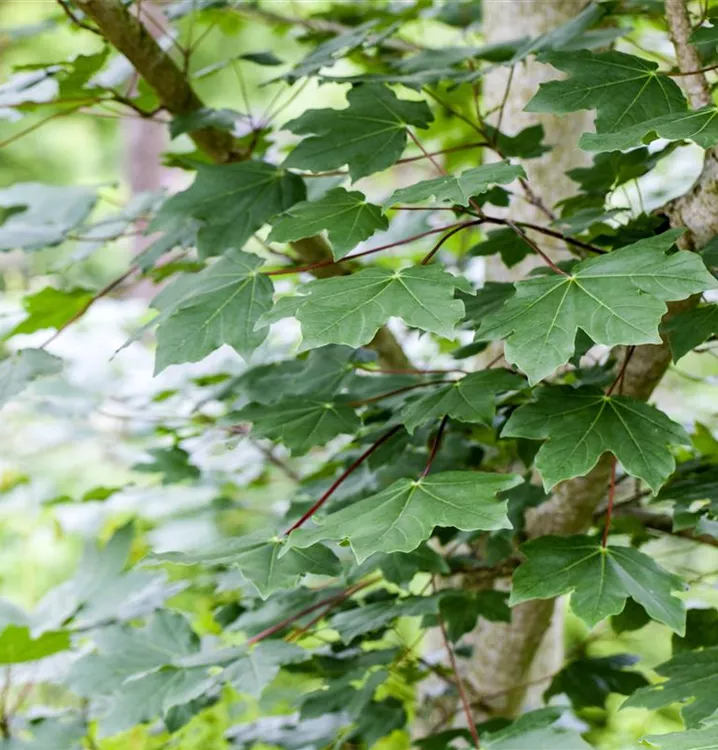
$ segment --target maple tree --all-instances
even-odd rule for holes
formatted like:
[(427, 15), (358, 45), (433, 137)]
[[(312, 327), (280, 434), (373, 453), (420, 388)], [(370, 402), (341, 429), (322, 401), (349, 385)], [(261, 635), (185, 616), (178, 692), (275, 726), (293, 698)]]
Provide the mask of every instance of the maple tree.
[[(599, 734), (609, 710), (671, 710), (671, 723), (636, 730), (629, 746), (692, 750), (718, 748), (718, 616), (709, 575), (696, 579), (655, 552), (654, 537), (678, 539), (697, 554), (718, 545), (718, 444), (706, 425), (673, 418), (649, 398), (672, 364), (696, 350), (711, 351), (717, 335), (718, 119), (712, 93), (718, 85), (718, 10), (710, 2), (605, 0), (577, 7), (570, 20), (532, 38), (493, 43), (484, 34), (474, 1), (307, 5), (227, 0), (169, 0), (158, 4), (163, 23), (133, 0), (59, 0), (45, 27), (11, 29), (10, 40), (62, 32), (83, 40), (81, 54), (19, 66), (0, 87), (0, 116), (17, 129), (6, 145), (55, 121), (103, 111), (163, 125), (169, 141), (163, 162), (180, 176), (176, 189), (139, 194), (109, 209), (102, 185), (56, 185), (20, 180), (0, 190), (0, 249), (39, 258), (6, 333), (0, 368), (0, 407), (28, 395), (65, 397), (62, 339), (107, 298), (154, 287), (125, 346), (153, 346), (155, 375), (175, 379), (153, 399), (169, 411), (144, 435), (147, 460), (127, 468), (151, 485), (213, 496), (196, 518), (210, 519), (214, 536), (203, 545), (154, 544), (152, 516), (112, 517), (101, 540), (90, 540), (75, 573), (27, 609), (0, 600), (0, 750), (294, 748), (548, 750), (617, 747)], [(553, 673), (539, 675), (542, 705), (521, 710), (529, 683), (512, 684), (517, 710), (492, 711), (492, 696), (470, 671), (471, 637), (486, 623), (506, 628), (530, 665), (560, 596), (584, 637)], [(534, 160), (552, 161), (541, 124), (505, 133), (501, 123), (515, 73), (535, 59), (552, 69), (524, 109), (558, 116), (591, 109), (594, 126), (572, 145), (590, 155), (590, 164), (568, 170), (576, 195), (549, 206), (531, 176)], [(678, 150), (702, 150), (703, 170), (685, 194), (645, 205), (638, 179), (671, 172)], [(253, 449), (252, 460), (219, 477), (194, 462), (190, 443), (206, 435)], [(590, 650), (602, 631), (618, 637), (644, 628), (672, 645), (659, 664), (633, 654)], [(130, 237), (142, 238), (142, 247), (121, 274), (93, 287), (79, 267)], [(485, 106), (484, 77), (501, 65), (511, 71), (498, 113)], [(52, 506), (107, 502), (125, 488), (102, 485), (75, 497), (52, 497)], [(476, 281), (487, 257), (523, 272), (511, 282)], [(210, 83), (234, 69), (245, 111), (236, 111), (237, 89)], [(536, 207), (540, 223), (514, 218), (520, 201)], [(228, 59), (206, 42), (216, 33), (233, 45)], [(620, 204), (617, 190), (637, 189), (638, 206)], [(190, 363), (218, 362), (197, 376)], [(269, 46), (244, 50), (255, 34)], [(457, 43), (434, 45), (431, 32)]]

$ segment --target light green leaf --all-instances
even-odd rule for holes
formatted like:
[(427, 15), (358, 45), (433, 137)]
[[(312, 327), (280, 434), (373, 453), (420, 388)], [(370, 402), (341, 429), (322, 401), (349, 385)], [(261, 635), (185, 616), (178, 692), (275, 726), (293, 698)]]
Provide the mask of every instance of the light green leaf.
[(370, 342), (380, 327), (392, 317), (399, 317), (408, 325), (449, 338), (453, 337), (453, 329), (464, 313), (463, 303), (454, 297), (456, 289), (472, 292), (465, 279), (448, 274), (438, 265), (432, 264), (393, 271), (385, 268), (371, 267), (352, 275), (312, 281), (298, 289), (299, 296), (283, 298), (265, 318), (269, 323), (293, 315), (301, 322), (304, 349), (316, 348), (330, 343), (345, 344), (356, 348)]
[(198, 274), (182, 276), (157, 296), (150, 304), (161, 311), (157, 333), (157, 348), (155, 366), (155, 375), (171, 364), (199, 361), (224, 344), (228, 344), (246, 359), (266, 337), (268, 330), (266, 325), (257, 326), (258, 319), (272, 307), (273, 286), (269, 278), (257, 271), (263, 262), (258, 256), (231, 249), (216, 262)]
[(684, 429), (657, 409), (639, 400), (622, 396), (607, 396), (598, 388), (549, 387), (540, 389), (536, 400), (520, 407), (514, 412), (502, 431), (502, 437), (517, 437), (546, 440), (537, 453), (535, 463), (547, 491), (563, 480), (587, 474), (605, 452), (612, 452), (628, 473), (642, 479), (656, 492), (675, 469), (675, 460), (669, 449), (670, 445), (690, 445), (690, 439)]
[(522, 480), (518, 475), (487, 474), (476, 472), (444, 472), (417, 480), (400, 479), (379, 493), (326, 516), (315, 529), (299, 529), (290, 535), (288, 549), (308, 547), (320, 541), (348, 539), (358, 561), (361, 562), (375, 552), (409, 552), (428, 538), (436, 526), (453, 526), (463, 530), (493, 530), (510, 526), (506, 513), (507, 501), (496, 499), (496, 494), (520, 484)]
[(284, 126), (296, 134), (311, 136), (301, 141), (291, 152), (282, 166), (316, 171), (331, 170), (347, 164), (352, 181), (385, 169), (401, 158), (407, 139), (406, 130), (408, 126), (426, 128), (433, 118), (426, 103), (399, 99), (388, 87), (378, 84), (367, 84), (352, 88), (347, 94), (348, 108), (341, 110), (329, 109), (309, 110)]
[(605, 255), (579, 262), (568, 275), (553, 274), (533, 277), (515, 284), (516, 292), (501, 309), (485, 317), (477, 333), (477, 340), (506, 339), (505, 354), (507, 360), (521, 368), (533, 384), (550, 375), (572, 356), (578, 328), (584, 331), (594, 342), (608, 346), (661, 343), (658, 327), (666, 309), (665, 301), (680, 300), (692, 294), (716, 287), (716, 283), (697, 254), (683, 251), (669, 255), (665, 254), (681, 234), (681, 230), (671, 230), (660, 235), (645, 239)]
[(519, 177), (526, 178), (525, 170), (520, 166), (505, 161), (484, 165), (465, 171), (458, 178), (450, 175), (419, 182), (409, 187), (396, 190), (387, 202), (387, 207), (400, 203), (420, 203), (433, 197), (438, 201), (447, 201), (464, 206), (468, 206), (470, 199), (474, 196), (488, 191), (493, 185), (510, 183)]
[(62, 291), (52, 287), (45, 288), (23, 299), (23, 307), (28, 316), (5, 336), (9, 337), (18, 334), (26, 334), (45, 329), (58, 328), (72, 319), (83, 310), (86, 305), (93, 297), (93, 293), (85, 289), (78, 289), (67, 291)]
[(607, 151), (628, 149), (656, 138), (662, 138), (673, 141), (688, 139), (693, 141), (702, 148), (707, 149), (718, 143), (718, 109), (714, 106), (707, 106), (695, 111), (678, 111), (638, 123), (630, 127), (609, 133), (583, 134), (579, 142), (580, 147), (588, 151)]
[(231, 683), (240, 693), (258, 698), (279, 672), (281, 667), (304, 659), (308, 656), (305, 650), (295, 645), (279, 640), (270, 640), (261, 642), (241, 655), (226, 668), (222, 676), (223, 680)]
[(62, 371), (62, 359), (48, 353), (41, 349), (23, 349), (0, 361), (0, 407), (7, 403), (10, 399), (22, 391), (31, 383), (39, 377), (57, 374)]
[(643, 738), (643, 742), (651, 747), (655, 747), (661, 750), (718, 750), (718, 726), (711, 726), (706, 728), (658, 735), (650, 735)]
[(676, 112), (685, 112), (687, 108), (685, 99), (677, 83), (669, 77), (657, 72), (658, 64), (649, 60), (614, 51), (595, 53), (584, 50), (548, 53), (542, 59), (570, 76), (566, 79), (542, 83), (537, 93), (526, 107), (526, 111), (562, 114), (584, 109), (597, 109), (595, 124), (597, 133), (612, 133), (656, 117)]
[(0, 664), (14, 664), (38, 660), (56, 653), (70, 648), (70, 639), (68, 631), (46, 632), (36, 638), (32, 636), (27, 626), (8, 625), (0, 635)]
[(287, 541), (270, 533), (258, 532), (214, 545), (211, 550), (185, 553), (181, 552), (168, 552), (156, 555), (155, 559), (183, 565), (232, 566), (239, 570), (245, 578), (251, 582), (265, 600), (274, 591), (295, 587), (304, 574), (336, 576), (340, 571), (339, 561), (329, 549), (321, 545), (312, 546), (307, 549), (284, 549)]
[(651, 558), (632, 547), (609, 546), (603, 549), (598, 538), (580, 536), (544, 536), (525, 543), (521, 549), (527, 560), (514, 572), (510, 606), (536, 599), (548, 599), (571, 592), (571, 610), (591, 627), (602, 620), (623, 610), (628, 596), (643, 606), (652, 619), (664, 623), (679, 634), (685, 633), (685, 604), (671, 593), (685, 589), (682, 579), (658, 566)]
[(335, 259), (342, 258), (359, 243), (372, 235), (375, 231), (387, 229), (388, 221), (381, 211), (380, 207), (368, 202), (363, 194), (357, 191), (349, 192), (340, 187), (329, 191), (316, 201), (298, 203), (275, 220), (268, 241), (290, 241), (311, 236), (327, 230)]
[(168, 199), (149, 226), (148, 232), (163, 230), (169, 231), (185, 225), (190, 218), (204, 222), (198, 233), (198, 249), (203, 257), (220, 254), (229, 249), (240, 250), (255, 231), (273, 217), (305, 198), (305, 188), (302, 179), (264, 162), (247, 161), (220, 166), (198, 165), (196, 179), (188, 189)]
[(325, 444), (330, 440), (342, 434), (355, 434), (361, 423), (354, 409), (341, 398), (330, 398), (319, 400), (308, 396), (303, 398), (289, 397), (272, 404), (250, 404), (232, 416), (237, 420), (253, 423), (253, 433), (285, 444), (295, 455), (304, 453), (312, 447)]
[(37, 183), (17, 183), (0, 191), (0, 208), (13, 209), (0, 227), (0, 250), (24, 249), (29, 251), (38, 250), (63, 242), (69, 232), (82, 224), (92, 211), (96, 201), (96, 191), (87, 187), (69, 186), (56, 186)]
[(429, 420), (447, 415), (462, 422), (490, 424), (495, 414), (495, 403), (497, 394), (504, 391), (520, 389), (526, 382), (521, 377), (504, 370), (497, 369), (472, 373), (451, 384), (432, 389), (430, 393), (414, 401), (410, 402), (402, 408), (400, 417), (407, 430), (411, 433), (420, 425)]
[(663, 331), (667, 337), (673, 357), (673, 361), (676, 362), (692, 350), (699, 346), (718, 331), (718, 305), (712, 304), (701, 307), (698, 307), (683, 311), (669, 319), (663, 327)]
[(624, 703), (623, 707), (639, 707), (651, 709), (658, 709), (673, 703), (679, 702), (684, 704), (681, 713), (687, 728), (698, 728), (704, 720), (714, 716), (718, 708), (718, 646), (699, 650), (682, 652), (655, 668), (658, 674), (668, 679), (663, 682), (645, 687), (637, 691)]

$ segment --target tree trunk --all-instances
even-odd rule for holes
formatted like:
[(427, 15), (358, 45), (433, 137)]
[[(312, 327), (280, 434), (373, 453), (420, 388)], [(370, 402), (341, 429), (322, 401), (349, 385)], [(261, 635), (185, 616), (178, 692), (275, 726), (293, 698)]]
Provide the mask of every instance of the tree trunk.
[[(481, 620), (478, 628), (469, 638), (474, 651), (467, 675), (480, 695), (494, 696), (483, 701), (497, 714), (512, 715), (518, 712), (527, 697), (526, 689), (513, 689), (552, 673), (559, 668), (563, 657), (563, 631), (562, 602), (540, 602), (539, 607), (523, 605), (514, 609), (512, 624), (491, 623)], [(486, 77), (483, 92), (484, 110), (494, 112), (491, 123), (508, 135), (514, 135), (529, 126), (541, 124), (545, 132), (545, 143), (553, 148), (540, 158), (525, 162), (529, 186), (549, 210), (560, 200), (575, 194), (577, 186), (565, 174), (566, 170), (591, 163), (590, 156), (577, 148), (580, 133), (592, 130), (593, 111), (582, 111), (568, 116), (542, 115), (524, 112), (524, 107), (537, 90), (540, 83), (558, 77), (555, 69), (532, 59), (519, 65), (512, 71), (507, 67), (498, 68)], [(576, 16), (586, 4), (581, 0), (514, 0), (510, 3), (495, 0), (484, 3), (484, 33), (488, 41), (499, 42), (546, 32)], [(530, 256), (517, 266), (509, 270), (498, 259), (487, 264), (487, 278), (496, 281), (513, 281), (524, 277), (537, 263), (534, 256)], [(543, 209), (517, 196), (508, 210), (514, 220), (545, 224), (547, 217)], [(534, 239), (556, 259), (566, 252), (556, 244), (547, 244), (546, 238), (534, 234)], [(538, 618), (541, 623), (539, 639), (522, 638), (529, 622)], [(528, 693), (529, 702), (535, 702), (547, 686), (541, 682)]]

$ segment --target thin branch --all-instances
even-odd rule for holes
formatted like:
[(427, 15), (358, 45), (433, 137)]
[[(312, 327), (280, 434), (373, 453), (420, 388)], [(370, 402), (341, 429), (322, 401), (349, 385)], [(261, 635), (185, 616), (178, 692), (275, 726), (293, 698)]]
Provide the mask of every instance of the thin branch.
[(628, 365), (635, 351), (636, 347), (634, 346), (629, 346), (626, 350), (623, 363), (619, 372), (613, 382), (609, 387), (606, 393), (607, 397), (611, 395), (617, 386), (619, 386), (619, 394), (622, 390), (622, 387)]
[(440, 613), (437, 618), (443, 640), (455, 678), (455, 684), (459, 693), (466, 719), (467, 724), (469, 728), (475, 748), (480, 748), (480, 742), (478, 733), (474, 719), (472, 714), (471, 707), (457, 664), (455, 655), (447, 634), (443, 618)]
[(307, 265), (293, 268), (285, 268), (263, 273), (268, 276), (275, 276), (307, 272), (323, 267), (341, 264), (352, 260), (385, 250), (401, 246), (434, 234), (440, 233), (458, 226), (465, 227), (467, 223), (456, 223), (429, 230), (393, 243), (346, 256), (338, 260), (330, 259)]
[(329, 604), (335, 605), (339, 603), (360, 590), (376, 583), (380, 580), (379, 575), (354, 585), (340, 593), (309, 606), (294, 614), (269, 627), (247, 640), (247, 645), (253, 645), (279, 632), (303, 617), (324, 607)]
[(450, 384), (456, 382), (452, 380), (433, 380), (409, 385), (384, 393), (360, 400), (349, 402), (347, 405), (351, 407), (356, 407), (365, 405), (379, 401), (384, 399), (420, 388), (438, 384)]
[(718, 69), (718, 63), (710, 66), (694, 70), (683, 71), (667, 72), (661, 71), (663, 75), (670, 77), (680, 77), (696, 75), (703, 74)]
[(438, 241), (434, 247), (421, 261), (420, 265), (427, 265), (447, 240), (459, 232), (468, 227), (479, 225), (483, 223), (483, 219), (479, 219), (475, 221), (465, 223), (451, 230)]
[(285, 531), (285, 536), (289, 534), (300, 527), (319, 510), (345, 480), (373, 453), (386, 442), (404, 426), (402, 425), (397, 425), (384, 434), (365, 451), (346, 469), (320, 498), (303, 514), (301, 518)]
[(566, 276), (568, 276), (568, 274), (555, 264), (548, 255), (546, 255), (532, 239), (514, 222), (512, 220), (506, 219), (506, 225), (509, 227), (531, 247), (555, 273)]
[(426, 477), (430, 471), (439, 449), (444, 432), (448, 422), (448, 415), (445, 415), (441, 421), (428, 459), (426, 465), (419, 478), (420, 480)]
[(459, 373), (464, 375), (468, 375), (469, 371), (460, 368), (440, 369), (394, 369), (376, 368), (358, 363), (356, 368), (368, 373), (379, 374), (402, 375), (415, 375), (438, 374), (442, 374)]
[(500, 105), (497, 123), (492, 141), (494, 146), (500, 134), (500, 130), (504, 114), (504, 111), (507, 103), (516, 66), (512, 65), (510, 69), (503, 97)]
[(616, 476), (617, 460), (615, 455), (613, 455), (609, 483), (608, 500), (605, 517), (605, 521), (601, 544), (603, 548), (606, 548), (611, 525), (616, 491)]
[(102, 37), (102, 33), (96, 28), (81, 20), (64, 0), (57, 0), (58, 3), (63, 11), (72, 22), (78, 27), (88, 31), (94, 34)]
[(100, 290), (91, 298), (69, 319), (62, 324), (57, 329), (39, 348), (44, 349), (59, 337), (61, 333), (83, 316), (95, 302), (109, 294), (126, 280), (139, 270), (137, 266), (132, 266), (123, 274), (113, 280)]

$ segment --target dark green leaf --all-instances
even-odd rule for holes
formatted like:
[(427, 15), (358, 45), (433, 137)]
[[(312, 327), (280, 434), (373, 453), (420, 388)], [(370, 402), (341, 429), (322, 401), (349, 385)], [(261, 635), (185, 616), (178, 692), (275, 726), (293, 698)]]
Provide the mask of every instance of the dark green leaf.
[(316, 529), (299, 529), (289, 536), (289, 549), (309, 547), (319, 541), (348, 539), (359, 563), (375, 552), (411, 551), (428, 538), (436, 526), (454, 526), (463, 530), (507, 528), (506, 501), (496, 500), (496, 494), (520, 483), (522, 479), (515, 475), (484, 474), (476, 472), (445, 472), (418, 480), (400, 479), (381, 492), (324, 517)]
[(525, 543), (521, 549), (527, 560), (514, 573), (510, 604), (515, 605), (525, 601), (551, 598), (571, 592), (571, 610), (591, 627), (607, 617), (620, 613), (629, 597), (641, 604), (653, 619), (666, 624), (679, 634), (685, 633), (685, 604), (671, 594), (684, 588), (683, 580), (659, 567), (651, 558), (631, 547), (610, 546), (603, 549), (598, 539), (585, 536), (543, 536)]
[(668, 339), (674, 362), (678, 361), (682, 357), (703, 343), (710, 337), (718, 332), (718, 305), (713, 304), (705, 306), (685, 310), (670, 318), (662, 328)]
[(542, 477), (545, 489), (549, 490), (562, 480), (587, 474), (605, 452), (613, 453), (627, 472), (642, 479), (656, 492), (675, 469), (675, 461), (668, 446), (690, 443), (690, 438), (681, 426), (670, 420), (663, 412), (639, 400), (622, 396), (606, 396), (600, 389), (588, 386), (577, 389), (570, 387), (541, 388), (535, 401), (522, 406), (513, 413), (502, 432), (502, 436), (547, 440), (537, 453), (535, 464)]
[(381, 208), (368, 202), (361, 192), (349, 192), (340, 187), (329, 191), (317, 201), (298, 203), (275, 220), (268, 241), (289, 241), (308, 237), (327, 230), (335, 259), (340, 259), (362, 241), (369, 237), (377, 230), (385, 230), (388, 226), (388, 221), (382, 213)]
[(270, 323), (291, 316), (296, 317), (302, 325), (303, 349), (315, 348), (331, 343), (348, 345), (356, 348), (370, 342), (379, 328), (392, 317), (399, 317), (408, 325), (449, 338), (453, 336), (453, 327), (463, 315), (464, 309), (462, 302), (453, 298), (456, 288), (469, 292), (470, 288), (465, 279), (447, 273), (439, 265), (432, 264), (406, 268), (396, 272), (375, 266), (347, 276), (312, 281), (299, 288), (297, 296), (280, 299), (272, 312), (264, 318)]
[(528, 255), (533, 252), (532, 248), (525, 242), (521, 236), (509, 228), (503, 228), (487, 233), (486, 239), (471, 248), (468, 253), (473, 256), (488, 256), (500, 254), (503, 264), (510, 268), (522, 261)]
[(680, 230), (672, 230), (599, 257), (582, 261), (574, 267), (569, 275), (547, 274), (516, 283), (516, 293), (498, 312), (487, 315), (477, 333), (478, 340), (506, 339), (506, 359), (526, 372), (532, 384), (548, 376), (571, 357), (578, 328), (584, 330), (594, 342), (610, 346), (661, 342), (658, 327), (666, 309), (665, 301), (682, 299), (694, 293), (717, 287), (700, 259), (693, 253), (681, 252), (665, 255), (680, 234)]
[(305, 198), (305, 188), (301, 179), (264, 162), (247, 161), (241, 163), (218, 166), (198, 165), (196, 179), (188, 189), (170, 198), (166, 201), (149, 227), (150, 232), (175, 229), (179, 226), (186, 226), (188, 217), (203, 222), (198, 234), (198, 247), (203, 257), (220, 254), (229, 249), (240, 250), (255, 231), (273, 217)]
[(390, 89), (377, 83), (353, 87), (347, 95), (348, 108), (341, 110), (328, 109), (310, 110), (288, 123), (285, 127), (295, 133), (308, 136), (295, 147), (284, 162), (284, 166), (322, 171), (348, 166), (352, 180), (386, 169), (400, 158), (407, 141), (406, 129), (410, 126), (426, 128), (433, 118), (426, 103), (398, 99)]

